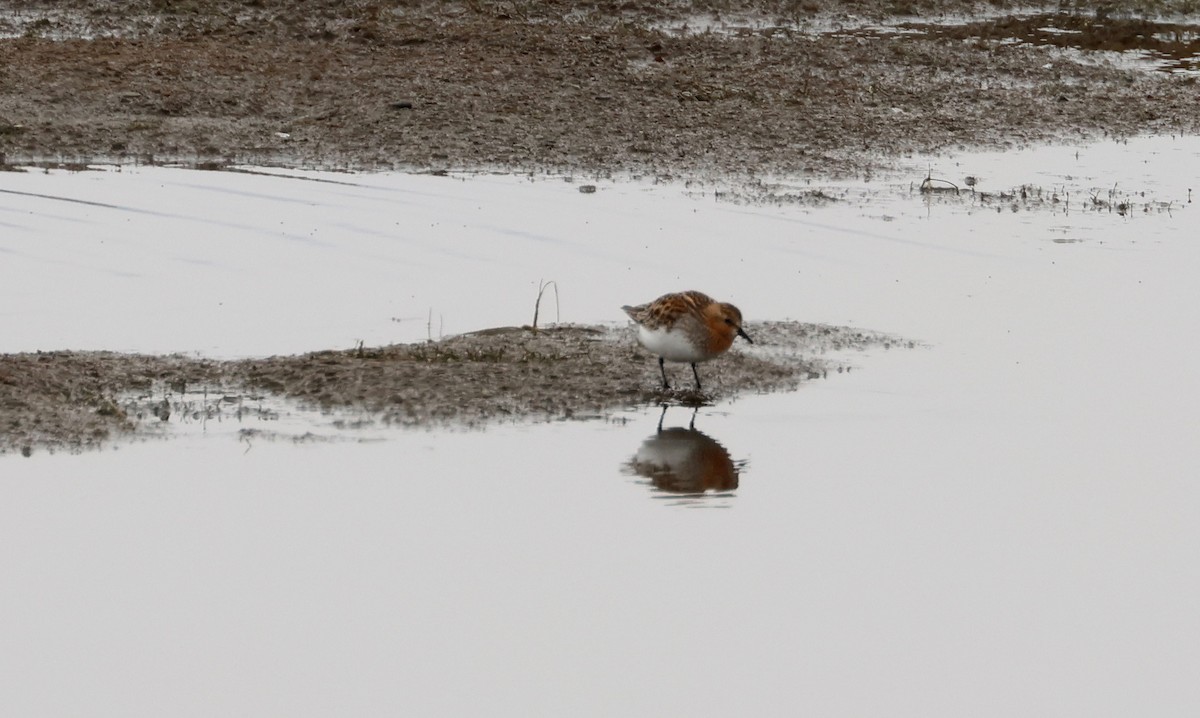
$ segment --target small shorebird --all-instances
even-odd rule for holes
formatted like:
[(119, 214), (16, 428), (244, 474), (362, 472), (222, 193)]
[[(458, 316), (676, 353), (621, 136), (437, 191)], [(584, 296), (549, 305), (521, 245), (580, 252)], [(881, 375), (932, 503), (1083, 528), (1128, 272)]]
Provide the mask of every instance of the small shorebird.
[(658, 355), (664, 389), (671, 389), (664, 368), (664, 360), (691, 364), (698, 392), (702, 389), (695, 363), (713, 359), (729, 349), (737, 335), (752, 343), (753, 339), (742, 329), (742, 316), (740, 310), (731, 304), (718, 302), (698, 291), (666, 294), (647, 304), (621, 307), (638, 326), (638, 340), (646, 349)]

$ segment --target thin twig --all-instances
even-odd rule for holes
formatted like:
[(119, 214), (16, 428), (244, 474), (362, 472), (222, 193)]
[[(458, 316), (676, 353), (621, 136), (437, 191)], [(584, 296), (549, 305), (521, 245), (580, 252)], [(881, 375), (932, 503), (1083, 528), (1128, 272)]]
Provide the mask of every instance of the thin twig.
[(559, 305), (559, 295), (556, 282), (553, 280), (547, 282), (539, 280), (539, 290), (535, 306), (535, 310), (532, 325), (532, 330), (536, 332), (538, 329), (538, 320), (540, 308), (540, 303), (545, 290), (553, 285), (556, 305), (556, 323), (561, 321)]

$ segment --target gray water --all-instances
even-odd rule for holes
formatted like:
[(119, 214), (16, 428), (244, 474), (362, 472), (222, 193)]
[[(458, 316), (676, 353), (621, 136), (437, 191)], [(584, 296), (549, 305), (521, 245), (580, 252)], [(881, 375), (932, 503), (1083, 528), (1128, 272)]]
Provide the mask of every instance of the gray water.
[[(425, 338), (431, 312), (454, 332), (507, 322), (529, 310), (538, 278), (563, 286), (563, 320), (620, 322), (618, 305), (693, 286), (730, 299), (754, 319), (800, 318), (895, 332), (925, 345), (842, 356), (854, 368), (783, 395), (751, 396), (698, 411), (649, 407), (592, 421), (502, 425), (479, 431), (348, 431), (303, 413), (169, 428), (175, 438), (122, 443), (97, 452), (0, 458), (0, 625), (4, 715), (826, 715), (951, 716), (1191, 714), (1200, 702), (1196, 681), (1200, 576), (1192, 551), (1200, 537), (1195, 354), (1200, 338), (1195, 280), (1200, 258), (1189, 195), (1200, 145), (1171, 139), (936, 160), (935, 175), (1005, 191), (1025, 182), (1074, 198), (1066, 206), (984, 202), (914, 193), (907, 177), (817, 187), (845, 198), (826, 207), (719, 202), (704, 190), (608, 182), (586, 197), (561, 179), (350, 176), (356, 186), (166, 169), (0, 177), (2, 189), (117, 205), (113, 208), (3, 193), (0, 280), (4, 351), (67, 347), (241, 355)], [(1097, 208), (1114, 186), (1135, 211)]]

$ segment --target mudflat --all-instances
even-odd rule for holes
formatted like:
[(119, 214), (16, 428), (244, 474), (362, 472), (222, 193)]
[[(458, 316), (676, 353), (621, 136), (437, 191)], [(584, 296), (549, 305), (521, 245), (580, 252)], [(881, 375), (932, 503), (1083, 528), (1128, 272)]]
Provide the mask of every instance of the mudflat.
[(1198, 11), (1195, 2), (1107, 3), (1056, 4), (1041, 12), (1002, 1), (980, 4), (942, 0), (625, 2), (509, 1), (341, 3), (324, 0), (238, 2), (211, 0), (168, 3), (146, 0), (131, 3), (19, 2), (0, 19), (0, 151), (13, 163), (180, 162), (212, 167), (241, 163), (353, 169), (558, 171), (682, 176), (780, 173), (863, 174), (908, 153), (982, 146), (1000, 148), (1043, 140), (1159, 132), (1191, 133), (1200, 129), (1196, 75), (1149, 71), (1112, 51), (1137, 50), (1168, 63), (1195, 60), (1197, 19), (1155, 20), (1164, 13)]
[[(950, 2), (453, 2), (360, 3), (197, 0), (165, 4), (150, 1), (116, 4), (20, 2), (7, 6), (0, 28), (0, 166), (13, 170), (32, 165), (82, 167), (94, 162), (175, 163), (215, 170), (238, 163), (359, 170), (552, 172), (703, 179), (792, 174), (867, 176), (913, 153), (1010, 147), (1038, 141), (1200, 131), (1200, 86), (1186, 68), (1196, 55), (1197, 26), (1186, 18), (1161, 19), (1165, 13), (1196, 12), (1190, 3), (1148, 3), (1118, 16), (1108, 3), (1080, 3), (1068, 12)], [(235, 361), (68, 351), (0, 356), (0, 452), (90, 447), (170, 414), (197, 385), (229, 397), (268, 392), (327, 410), (352, 407), (394, 424), (480, 423), (511, 418), (581, 416), (651, 401), (704, 402), (746, 391), (783, 389), (835, 367), (820, 357), (831, 349), (911, 344), (906, 340), (844, 328), (783, 323), (748, 325), (757, 340), (782, 351), (764, 354), (735, 351), (719, 360), (712, 393), (657, 392), (655, 360), (624, 335), (605, 327), (510, 328), (419, 344)]]

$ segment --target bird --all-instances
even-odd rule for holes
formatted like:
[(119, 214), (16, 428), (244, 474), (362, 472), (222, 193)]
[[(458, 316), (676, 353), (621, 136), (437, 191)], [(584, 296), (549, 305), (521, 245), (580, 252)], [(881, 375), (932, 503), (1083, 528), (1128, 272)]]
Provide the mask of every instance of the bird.
[(641, 345), (658, 356), (664, 391), (671, 389), (663, 364), (666, 360), (690, 364), (694, 375), (696, 390), (702, 391), (696, 363), (711, 360), (729, 349), (736, 337), (740, 336), (748, 342), (754, 342), (742, 327), (742, 313), (734, 305), (717, 301), (702, 292), (692, 290), (678, 293), (668, 293), (646, 304), (621, 307), (638, 327), (637, 338)]

